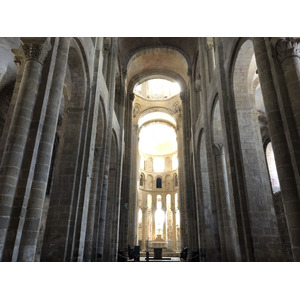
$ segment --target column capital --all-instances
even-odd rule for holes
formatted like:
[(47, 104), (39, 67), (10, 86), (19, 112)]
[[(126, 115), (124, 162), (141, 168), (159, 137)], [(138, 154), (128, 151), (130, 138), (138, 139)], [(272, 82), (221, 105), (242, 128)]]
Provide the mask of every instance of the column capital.
[(299, 57), (300, 59), (300, 38), (283, 38), (285, 39), (280, 39), (276, 42), (275, 47), (275, 51), (276, 55), (280, 62), (283, 62), (286, 58), (293, 57)]
[(23, 52), (25, 57), (25, 61), (29, 60), (38, 62), (42, 65), (44, 64), (47, 57), (48, 53), (51, 48), (50, 38), (21, 38)]
[(222, 152), (223, 144), (219, 143), (213, 143), (212, 146), (213, 152), (215, 156), (222, 155)]

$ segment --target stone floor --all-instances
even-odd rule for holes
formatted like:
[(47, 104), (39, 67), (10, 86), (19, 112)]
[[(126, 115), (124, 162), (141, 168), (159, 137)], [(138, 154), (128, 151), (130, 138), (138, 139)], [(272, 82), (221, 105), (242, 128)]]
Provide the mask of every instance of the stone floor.
[[(178, 257), (164, 257), (161, 259), (154, 259), (150, 257), (149, 263), (150, 262), (180, 262), (180, 258)], [(140, 262), (147, 262), (146, 259), (146, 257), (140, 257)]]

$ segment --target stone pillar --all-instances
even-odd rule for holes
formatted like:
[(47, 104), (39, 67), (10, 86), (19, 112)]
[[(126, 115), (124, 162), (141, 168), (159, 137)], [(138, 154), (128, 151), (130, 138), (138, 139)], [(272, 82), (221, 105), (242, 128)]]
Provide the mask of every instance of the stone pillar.
[(103, 258), (104, 242), (105, 236), (106, 218), (107, 202), (108, 196), (109, 178), (110, 158), (110, 154), (112, 139), (112, 129), (113, 115), (115, 96), (115, 77), (117, 65), (117, 46), (114, 42), (111, 49), (111, 55), (109, 59), (109, 66), (107, 82), (109, 94), (109, 119), (107, 127), (107, 131), (105, 140), (104, 161), (104, 168), (103, 181), (101, 195), (101, 203), (99, 229), (98, 248), (97, 253), (97, 257), (99, 254), (99, 259), (102, 260)]
[(162, 198), (162, 209), (164, 213), (164, 219), (163, 228), (163, 232), (162, 239), (166, 241), (167, 241), (166, 236), (166, 216), (167, 218), (166, 209), (166, 198), (165, 196), (163, 200)]
[(283, 70), (289, 97), (290, 99), (294, 117), (297, 127), (299, 136), (300, 138), (300, 103), (299, 99), (300, 91), (300, 38), (297, 39), (289, 38), (278, 40), (275, 46), (275, 50), (278, 58), (282, 66)]
[(122, 169), (123, 161), (123, 156), (121, 150), (118, 154), (116, 171), (117, 173), (115, 183), (116, 191), (114, 208), (112, 232), (112, 261), (117, 261), (118, 254), (119, 240), (120, 215), (120, 209), (121, 201), (120, 197), (121, 189), (121, 180), (123, 172), (123, 167)]
[(137, 244), (137, 221), (136, 223), (137, 218), (137, 177), (139, 166), (137, 165), (138, 147), (138, 124), (133, 124), (131, 130), (132, 130), (131, 141), (131, 176), (130, 180), (129, 205), (129, 210), (128, 215), (129, 213), (128, 224), (128, 243), (131, 247)]
[(152, 199), (152, 241), (156, 240), (155, 239), (156, 234), (155, 221), (156, 206), (156, 198), (154, 199), (153, 197)]
[[(216, 199), (214, 186), (212, 162), (213, 160), (213, 156), (211, 146), (211, 142), (213, 139), (211, 130), (204, 130), (203, 135), (204, 139), (201, 143), (201, 146), (203, 142), (202, 155), (200, 151), (200, 158), (202, 162), (201, 168), (202, 186), (205, 188), (201, 191), (203, 196), (201, 199), (204, 207), (203, 214), (206, 225), (205, 236), (207, 243), (207, 251), (206, 253), (208, 261), (222, 261), (221, 254), (220, 238), (216, 205)], [(201, 107), (204, 129), (211, 128), (211, 122), (207, 112), (209, 111), (208, 105), (209, 101), (208, 89), (209, 83), (209, 68), (208, 59), (206, 53), (207, 38), (199, 38), (198, 42), (199, 50), (200, 81), (201, 87)], [(220, 87), (218, 92), (222, 93), (223, 89)], [(220, 63), (216, 66), (219, 68)]]
[(176, 220), (176, 211), (175, 204), (174, 207), (170, 210), (172, 210), (173, 224), (173, 250), (176, 251), (177, 249), (177, 235)]
[[(101, 188), (99, 181), (99, 177), (102, 170), (101, 165), (101, 161), (103, 149), (103, 146), (101, 142), (100, 143), (102, 134), (101, 127), (103, 127), (103, 118), (104, 120), (102, 109), (98, 106), (97, 118), (95, 118), (96, 123), (94, 126), (97, 131), (95, 139), (94, 156), (92, 178), (90, 193), (89, 207), (88, 212), (88, 221), (86, 233), (84, 252), (84, 261), (95, 261), (95, 253), (93, 250), (96, 238), (95, 229), (96, 223), (97, 210), (99, 202), (99, 197), (97, 197), (97, 193)], [(99, 97), (97, 94), (100, 83), (99, 73), (101, 74), (100, 70), (102, 69), (103, 57), (100, 53), (103, 47), (103, 37), (101, 38), (97, 38), (96, 42), (95, 57), (95, 71), (97, 71), (97, 76), (95, 76), (94, 81), (96, 86), (93, 90), (95, 94), (94, 97)]]
[(262, 90), (263, 98), (268, 120), (269, 130), (277, 168), (278, 175), (280, 183), (282, 196), (292, 249), (293, 257), (295, 261), (300, 261), (300, 204), (296, 181), (293, 175), (293, 170), (286, 134), (284, 128), (275, 86), (273, 79), (271, 67), (266, 45), (264, 38), (254, 38), (253, 42), (259, 77)]
[(61, 100), (65, 75), (66, 71), (68, 56), (68, 52), (70, 40), (69, 38), (61, 38), (58, 47), (57, 55), (52, 84), (49, 97), (43, 128), (41, 139), (38, 150), (34, 176), (32, 184), (22, 236), (20, 245), (18, 261), (34, 261), (37, 244), (38, 234), (40, 229), (41, 221), (45, 198), (47, 185), (49, 174), (53, 147), (56, 131), (56, 127), (59, 114)]
[(218, 221), (220, 240), (220, 248), (222, 255), (223, 261), (227, 261), (226, 240), (225, 228), (225, 224), (223, 218), (222, 204), (224, 189), (223, 190), (224, 184), (220, 178), (222, 175), (222, 165), (221, 158), (222, 150), (222, 146), (223, 145), (214, 143), (213, 145), (212, 143), (212, 153), (214, 156), (215, 161), (216, 165), (215, 173), (216, 177), (214, 177), (215, 184), (216, 204), (216, 208)]
[(147, 207), (143, 207), (142, 210), (142, 241), (141, 250), (144, 251), (145, 249), (145, 244), (147, 236)]
[[(182, 162), (182, 166), (178, 168), (178, 172), (179, 188), (180, 194), (185, 195), (185, 193), (186, 185), (184, 181), (185, 175), (185, 169), (183, 165), (184, 159), (184, 152), (183, 148), (184, 140), (183, 127), (180, 122), (179, 124), (180, 119), (177, 119), (177, 130), (178, 152), (178, 158), (179, 162)], [(188, 245), (188, 231), (187, 224), (186, 219), (187, 221), (187, 212), (185, 202), (186, 201), (182, 199), (178, 204), (180, 208), (180, 225), (181, 247), (187, 247)], [(174, 201), (174, 195), (172, 195), (172, 201)]]
[(209, 67), (209, 74), (211, 80), (212, 76), (212, 75), (215, 68), (215, 60), (214, 49), (214, 45), (213, 41), (208, 41), (207, 44), (208, 63)]
[(224, 243), (225, 249), (223, 257), (227, 257), (227, 261), (240, 261), (241, 259), (238, 253), (237, 237), (236, 230), (234, 223), (233, 214), (233, 209), (230, 202), (228, 186), (226, 172), (225, 158), (224, 156), (223, 145), (215, 143), (213, 145), (213, 150), (215, 155), (216, 163), (216, 169), (217, 173), (216, 175), (218, 183), (219, 196), (220, 204), (220, 215), (219, 224), (222, 228), (222, 233), (224, 236)]
[(25, 58), (25, 64), (22, 79), (10, 128), (8, 134), (0, 168), (0, 221), (1, 225), (0, 232), (0, 260), (3, 261), (3, 253), (8, 233), (10, 218), (14, 203), (14, 198), (20, 173), (25, 148), (28, 136), (39, 87), (44, 63), (51, 46), (49, 38), (22, 38), (22, 47)]
[(189, 255), (191, 255), (199, 250), (198, 247), (198, 240), (196, 218), (196, 203), (194, 185), (194, 174), (191, 172), (192, 168), (192, 161), (190, 145), (191, 139), (191, 126), (189, 108), (190, 99), (190, 95), (186, 92), (181, 92), (180, 97), (182, 101), (182, 119), (184, 120), (182, 128), (183, 129), (182, 136), (178, 133), (178, 137), (182, 138), (183, 143), (183, 147), (181, 149), (178, 145), (178, 155), (182, 150), (183, 159), (181, 160), (184, 178), (180, 178), (185, 188), (180, 189), (181, 199), (184, 200), (184, 203), (181, 202), (180, 207), (184, 206), (186, 215), (186, 220), (187, 245), (189, 249)]
[[(198, 116), (200, 109), (199, 95), (200, 89), (199, 80), (195, 79), (195, 74), (192, 74), (194, 75), (190, 76), (190, 88), (191, 102), (190, 111), (191, 119), (191, 123), (194, 125), (197, 121)], [(197, 71), (195, 70), (194, 70), (194, 73)]]
[[(130, 188), (129, 190), (130, 182), (130, 172), (124, 172), (122, 175), (121, 196), (120, 219), (120, 224), (119, 229), (120, 227), (119, 238), (119, 251), (123, 252), (125, 256), (126, 255), (128, 248), (127, 249), (128, 243), (128, 226), (129, 220), (128, 204), (130, 196)], [(132, 101), (129, 101), (126, 93), (124, 93), (126, 108), (125, 107), (124, 129), (124, 145), (125, 143), (124, 151), (124, 155), (123, 170), (131, 170), (131, 154), (129, 144), (130, 146), (131, 137), (132, 115)], [(125, 81), (125, 74), (124, 79)]]
[(164, 214), (164, 218), (163, 231), (163, 240), (167, 241), (167, 233), (166, 235), (167, 231), (167, 226), (166, 228), (167, 222), (166, 223), (167, 216), (166, 209), (163, 210)]

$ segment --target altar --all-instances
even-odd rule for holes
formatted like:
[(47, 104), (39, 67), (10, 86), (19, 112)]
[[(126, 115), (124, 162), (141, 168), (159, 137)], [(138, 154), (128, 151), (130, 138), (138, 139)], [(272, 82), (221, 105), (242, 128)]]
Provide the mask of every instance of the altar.
[(150, 244), (148, 248), (149, 249), (153, 249), (154, 253), (154, 259), (162, 259), (162, 250), (164, 249), (168, 249), (167, 244), (166, 242), (160, 242), (155, 241), (148, 243)]
[(162, 249), (164, 248), (154, 248), (154, 259), (162, 259)]

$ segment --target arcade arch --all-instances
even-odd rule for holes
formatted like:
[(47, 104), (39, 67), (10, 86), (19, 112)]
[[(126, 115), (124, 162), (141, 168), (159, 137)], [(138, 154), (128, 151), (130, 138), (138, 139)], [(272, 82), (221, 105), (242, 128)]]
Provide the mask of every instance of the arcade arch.
[[(146, 186), (139, 184), (137, 195), (138, 211), (139, 218), (137, 231), (137, 239), (143, 251), (147, 248), (163, 247), (176, 252), (180, 249), (179, 241), (180, 232), (180, 213), (178, 203), (178, 193), (179, 189), (178, 180), (178, 157), (177, 134), (177, 121), (175, 118), (174, 103), (181, 101), (179, 97), (180, 87), (178, 83), (162, 79), (149, 79), (136, 86), (135, 90), (135, 96), (133, 104), (133, 117), (137, 125), (138, 143), (138, 156), (139, 161), (137, 173), (137, 179), (144, 175), (147, 180)], [(153, 200), (149, 208), (149, 196)]]

